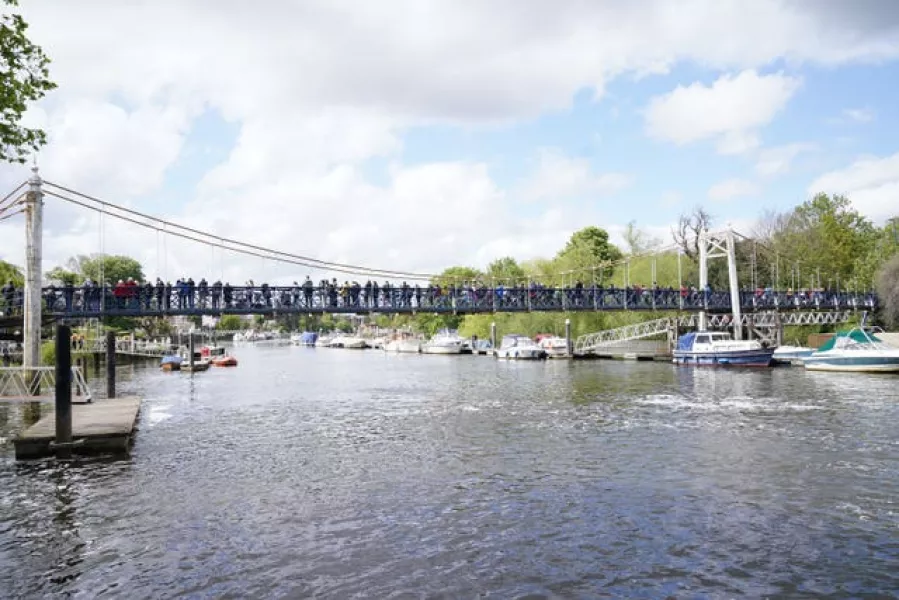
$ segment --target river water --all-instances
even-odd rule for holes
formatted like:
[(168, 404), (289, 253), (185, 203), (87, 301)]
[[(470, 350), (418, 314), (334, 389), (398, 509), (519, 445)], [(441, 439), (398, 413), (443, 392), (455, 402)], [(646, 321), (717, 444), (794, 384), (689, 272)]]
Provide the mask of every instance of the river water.
[[(485, 357), (386, 355), (379, 351), (243, 347), (236, 350), (241, 367), (191, 375), (120, 366), (120, 392), (145, 398), (131, 459), (15, 462), (10, 443), (0, 446), (0, 597), (394, 598), (449, 597), (545, 598), (782, 597), (884, 597), (899, 591), (899, 377), (804, 372), (790, 368), (747, 371), (679, 368), (661, 363), (605, 362), (506, 363)], [(23, 407), (0, 406), (0, 435), (10, 437), (20, 425)]]

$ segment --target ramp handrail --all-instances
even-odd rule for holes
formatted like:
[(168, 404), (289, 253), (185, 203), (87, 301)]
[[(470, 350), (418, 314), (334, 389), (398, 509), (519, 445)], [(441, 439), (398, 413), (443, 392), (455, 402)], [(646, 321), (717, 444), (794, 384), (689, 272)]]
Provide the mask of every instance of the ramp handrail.
[[(14, 367), (0, 367), (0, 400), (20, 399), (25, 400), (31, 399), (36, 400), (53, 396), (55, 392), (55, 367), (50, 366), (28, 367), (18, 366)], [(92, 394), (80, 367), (72, 365), (72, 389), (73, 397), (82, 397), (84, 402), (91, 402)]]

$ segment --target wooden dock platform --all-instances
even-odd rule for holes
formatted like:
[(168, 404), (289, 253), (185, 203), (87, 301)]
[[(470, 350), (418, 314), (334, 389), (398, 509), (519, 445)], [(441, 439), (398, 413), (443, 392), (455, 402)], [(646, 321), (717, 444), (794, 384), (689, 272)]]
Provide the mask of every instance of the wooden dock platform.
[[(141, 402), (140, 398), (128, 397), (123, 398), (100, 400), (90, 404), (72, 404), (72, 440), (77, 443), (73, 446), (73, 454), (108, 454), (127, 453), (136, 424)], [(26, 430), (17, 438), (13, 440), (17, 459), (39, 458), (53, 455), (51, 444), (55, 437), (55, 412), (50, 412)]]

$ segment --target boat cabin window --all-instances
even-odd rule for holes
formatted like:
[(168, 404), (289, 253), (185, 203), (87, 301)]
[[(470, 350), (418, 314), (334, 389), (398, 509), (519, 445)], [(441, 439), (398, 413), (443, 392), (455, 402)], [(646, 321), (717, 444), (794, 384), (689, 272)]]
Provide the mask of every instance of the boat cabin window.
[(707, 335), (697, 335), (695, 339), (695, 343), (709, 343), (709, 336)]

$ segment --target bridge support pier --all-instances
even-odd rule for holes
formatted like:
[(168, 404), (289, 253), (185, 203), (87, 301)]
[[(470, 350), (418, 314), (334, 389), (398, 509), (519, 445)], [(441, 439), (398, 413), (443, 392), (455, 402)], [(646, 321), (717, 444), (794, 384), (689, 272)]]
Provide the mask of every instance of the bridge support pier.
[(573, 353), (571, 331), (571, 323), (570, 319), (566, 318), (565, 323), (566, 352), (567, 356), (571, 357)]
[(40, 348), (41, 342), (42, 240), (42, 224), (43, 202), (42, 183), (37, 167), (33, 167), (25, 202), (26, 234), (24, 303), (23, 350), (23, 365), (26, 369), (40, 366), (41, 358)]

